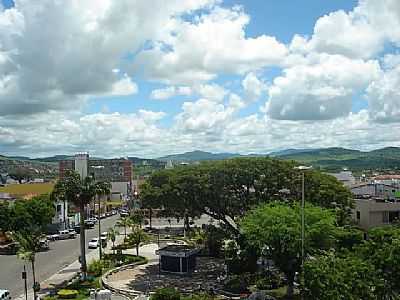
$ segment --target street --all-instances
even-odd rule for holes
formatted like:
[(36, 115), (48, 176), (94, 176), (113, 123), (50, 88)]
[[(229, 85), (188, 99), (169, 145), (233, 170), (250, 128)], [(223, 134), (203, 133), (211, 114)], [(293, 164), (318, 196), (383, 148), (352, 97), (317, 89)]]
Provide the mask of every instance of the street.
[[(50, 250), (38, 253), (36, 257), (36, 265), (35, 263), (37, 281), (42, 282), (61, 269), (78, 259), (80, 253), (79, 242), (80, 244), (79, 234), (75, 239), (61, 240), (50, 243)], [(9, 289), (13, 298), (24, 292), (24, 283), (20, 276), (23, 269), (24, 262), (15, 255), (0, 255), (0, 289)], [(101, 231), (104, 232), (114, 225), (119, 216), (118, 215), (101, 220)], [(87, 243), (90, 239), (98, 236), (98, 224), (92, 229), (86, 230), (86, 237)], [(31, 289), (32, 285), (32, 276), (30, 264), (26, 263), (27, 269), (28, 289)], [(91, 249), (87, 252), (95, 251), (99, 251)]]

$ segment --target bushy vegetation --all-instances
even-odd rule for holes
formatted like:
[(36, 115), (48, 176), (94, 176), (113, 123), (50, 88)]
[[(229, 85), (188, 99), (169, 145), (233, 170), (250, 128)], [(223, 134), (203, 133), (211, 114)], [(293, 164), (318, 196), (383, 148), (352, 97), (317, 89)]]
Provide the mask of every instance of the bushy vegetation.
[(100, 276), (110, 269), (123, 265), (135, 263), (146, 263), (147, 261), (146, 257), (132, 255), (128, 254), (104, 254), (101, 260), (92, 260), (88, 266), (88, 274), (96, 277)]
[(60, 299), (74, 299), (78, 296), (79, 292), (77, 290), (63, 289), (59, 291), (58, 290), (57, 295), (58, 295)]
[(186, 296), (182, 295), (177, 289), (168, 287), (166, 288), (161, 288), (155, 291), (155, 292), (150, 298), (150, 300), (212, 300), (216, 299), (213, 295), (205, 294), (207, 293), (194, 294)]

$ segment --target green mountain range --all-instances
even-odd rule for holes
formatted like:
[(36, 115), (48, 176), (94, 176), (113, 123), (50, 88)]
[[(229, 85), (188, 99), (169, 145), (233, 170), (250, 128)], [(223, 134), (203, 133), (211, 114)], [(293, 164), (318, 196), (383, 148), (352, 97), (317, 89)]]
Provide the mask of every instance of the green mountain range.
[(355, 171), (368, 170), (381, 170), (388, 169), (395, 170), (400, 169), (400, 148), (394, 147), (389, 147), (366, 152), (342, 148), (330, 148), (309, 150), (301, 151), (289, 154), (280, 155), (276, 156), (280, 159), (294, 160), (320, 168), (329, 171), (338, 171), (344, 168)]
[[(129, 157), (135, 166), (147, 169), (153, 167), (158, 168), (162, 168), (164, 163), (170, 160), (176, 163), (187, 162), (188, 163), (207, 160), (222, 160), (237, 157), (264, 156), (268, 156), (286, 160), (294, 160), (329, 172), (339, 171), (345, 168), (353, 171), (380, 170), (388, 169), (393, 170), (400, 170), (400, 148), (396, 147), (388, 147), (367, 152), (337, 147), (332, 148), (310, 149), (289, 149), (262, 154), (253, 154), (243, 155), (236, 153), (214, 153), (202, 151), (194, 151), (160, 157), (156, 159), (150, 159), (134, 157)], [(51, 157), (39, 158), (0, 156), (0, 161), (3, 160), (3, 165), (11, 163), (11, 161), (16, 161), (22, 163), (30, 162), (36, 166), (42, 164), (47, 167), (50, 165), (55, 167), (58, 161), (66, 159), (73, 159), (73, 156), (63, 155), (56, 155)], [(5, 159), (9, 163), (4, 163)]]

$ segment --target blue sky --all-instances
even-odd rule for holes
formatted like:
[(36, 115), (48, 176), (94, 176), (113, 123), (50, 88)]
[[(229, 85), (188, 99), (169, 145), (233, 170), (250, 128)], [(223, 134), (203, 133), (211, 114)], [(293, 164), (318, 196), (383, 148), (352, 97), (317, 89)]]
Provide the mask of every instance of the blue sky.
[[(238, 5), (243, 7), (245, 12), (250, 15), (251, 19), (249, 24), (246, 28), (246, 35), (249, 37), (256, 37), (263, 34), (275, 36), (278, 40), (289, 44), (294, 34), (301, 34), (307, 36), (312, 34), (315, 21), (322, 16), (336, 10), (343, 10), (348, 11), (352, 10), (358, 1), (341, 0), (333, 1), (309, 0), (306, 6), (303, 0), (285, 1), (278, 1), (268, 0), (264, 1), (252, 0), (246, 1), (223, 1), (223, 7), (230, 7)], [(188, 99), (188, 97), (176, 97), (167, 102), (156, 101), (149, 99), (152, 90), (163, 87), (164, 85), (143, 80), (139, 77), (135, 79), (140, 88), (137, 94), (132, 96), (118, 97), (109, 97), (106, 99), (94, 99), (89, 105), (86, 110), (87, 113), (101, 112), (105, 109), (110, 112), (134, 112), (143, 108), (158, 111), (164, 111), (168, 115), (160, 122), (164, 126), (170, 126), (173, 122), (173, 118), (181, 109), (182, 103)], [(227, 82), (235, 82), (234, 86), (239, 94), (241, 76), (232, 76), (222, 75), (215, 81), (223, 86)], [(279, 75), (281, 70), (278, 68), (269, 68), (261, 72), (265, 81), (271, 81), (275, 76)], [(246, 108), (240, 112), (241, 116), (249, 115), (255, 113), (259, 110), (259, 104), (256, 103)], [(365, 101), (358, 99), (352, 110), (357, 111), (365, 107)]]
[(0, 107), (0, 154), (40, 156), (85, 151), (106, 157), (132, 155), (152, 157), (192, 150), (219, 152), (260, 153), (289, 148), (316, 148), (336, 146), (365, 150), (400, 145), (395, 133), (400, 127), (400, 59), (399, 50), (400, 2), (396, 0), (329, 1), (321, 0), (256, 1), (214, 0), (66, 1), (21, 1), (2, 0), (3, 8), (0, 12)]

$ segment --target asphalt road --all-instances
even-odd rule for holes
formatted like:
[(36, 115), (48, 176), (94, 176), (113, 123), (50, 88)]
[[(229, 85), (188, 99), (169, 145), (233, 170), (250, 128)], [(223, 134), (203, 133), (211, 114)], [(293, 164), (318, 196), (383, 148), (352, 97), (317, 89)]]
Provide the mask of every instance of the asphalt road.
[[(69, 265), (78, 259), (80, 252), (79, 242), (80, 243), (79, 234), (75, 239), (63, 240), (52, 242), (50, 242), (50, 250), (43, 252), (37, 254), (35, 267), (36, 267), (37, 282), (42, 282), (63, 268)], [(24, 283), (20, 276), (23, 269), (24, 262), (15, 255), (0, 255), (0, 289), (8, 289), (13, 297), (20, 295), (24, 290)], [(105, 231), (114, 225), (119, 216), (117, 215), (101, 220), (101, 232)], [(86, 240), (89, 241), (90, 239), (98, 236), (98, 224), (92, 229), (86, 230)], [(32, 275), (30, 266), (27, 262), (28, 289), (32, 288)], [(86, 251), (99, 251), (97, 250), (89, 249)]]

